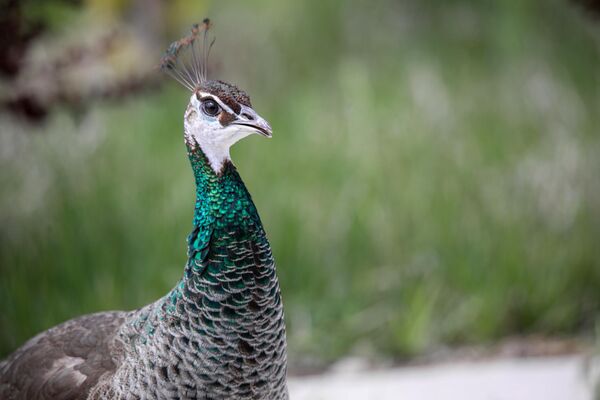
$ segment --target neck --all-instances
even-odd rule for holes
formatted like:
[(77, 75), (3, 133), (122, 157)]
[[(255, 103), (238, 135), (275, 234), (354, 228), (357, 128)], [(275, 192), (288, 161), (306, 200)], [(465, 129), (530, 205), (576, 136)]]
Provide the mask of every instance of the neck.
[(167, 312), (172, 313), (175, 309), (175, 305), (181, 298), (183, 288), (199, 279), (209, 264), (209, 256), (221, 251), (223, 246), (229, 245), (232, 237), (237, 239), (249, 237), (254, 234), (264, 235), (264, 231), (256, 209), (250, 195), (245, 186), (234, 165), (229, 161), (224, 162), (218, 173), (214, 171), (208, 159), (199, 148), (192, 149), (188, 148), (188, 156), (190, 160), (196, 184), (196, 197), (193, 222), (193, 229), (187, 238), (188, 246), (188, 257), (183, 278), (167, 296)]
[(251, 197), (233, 164), (228, 160), (224, 161), (218, 172), (214, 170), (210, 162), (201, 150), (190, 150), (189, 155), (196, 183), (196, 198), (192, 231), (188, 238), (188, 265), (197, 264), (205, 259), (206, 255), (210, 249), (210, 242), (228, 236), (235, 232), (237, 236), (242, 236), (262, 229), (261, 222)]

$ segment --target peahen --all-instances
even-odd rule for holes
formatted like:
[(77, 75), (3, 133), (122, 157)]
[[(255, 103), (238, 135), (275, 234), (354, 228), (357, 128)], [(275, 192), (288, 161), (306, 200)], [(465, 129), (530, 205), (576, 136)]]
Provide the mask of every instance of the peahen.
[(188, 237), (188, 258), (182, 278), (168, 294), (152, 304), (131, 312), (104, 312), (80, 317), (61, 324), (32, 338), (0, 364), (0, 399), (270, 399), (288, 399), (286, 383), (286, 341), (282, 302), (272, 253), (257, 211), (249, 193), (230, 159), (229, 148), (237, 141), (253, 133), (271, 137), (271, 126), (253, 110), (247, 94), (232, 84), (206, 79), (206, 61), (213, 42), (208, 43), (207, 38), (210, 22), (206, 19), (203, 24), (194, 26), (190, 35), (172, 44), (162, 60), (161, 68), (192, 92), (184, 117), (184, 139), (196, 182), (196, 199), (192, 231)]

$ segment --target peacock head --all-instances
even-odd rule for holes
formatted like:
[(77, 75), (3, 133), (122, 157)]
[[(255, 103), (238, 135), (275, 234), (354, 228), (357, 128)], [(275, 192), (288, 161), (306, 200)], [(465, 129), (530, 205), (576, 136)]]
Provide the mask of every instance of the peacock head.
[(273, 132), (267, 121), (257, 114), (251, 105), (250, 100), (247, 94), (233, 85), (220, 81), (204, 81), (191, 96), (184, 118), (184, 130), (185, 142), (189, 151), (201, 150), (207, 158), (214, 170), (218, 172), (225, 161), (229, 159), (229, 150), (231, 146), (241, 139), (254, 133), (270, 138)]
[(213, 170), (218, 173), (225, 162), (230, 159), (229, 150), (231, 146), (241, 139), (254, 133), (270, 138), (273, 132), (267, 121), (257, 114), (251, 105), (249, 96), (242, 90), (231, 84), (221, 81), (207, 79), (207, 62), (214, 40), (208, 41), (208, 33), (211, 25), (210, 20), (205, 19), (202, 25), (194, 25), (190, 35), (172, 43), (161, 61), (161, 69), (192, 92), (184, 117), (184, 139), (189, 152), (201, 151), (208, 160)]

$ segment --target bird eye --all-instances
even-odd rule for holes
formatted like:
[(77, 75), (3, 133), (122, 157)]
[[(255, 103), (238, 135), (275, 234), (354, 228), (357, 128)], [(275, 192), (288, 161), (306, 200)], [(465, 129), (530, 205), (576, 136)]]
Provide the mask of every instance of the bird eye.
[(212, 99), (208, 99), (202, 102), (202, 109), (205, 114), (209, 116), (215, 116), (219, 113), (220, 109), (219, 105), (213, 100)]

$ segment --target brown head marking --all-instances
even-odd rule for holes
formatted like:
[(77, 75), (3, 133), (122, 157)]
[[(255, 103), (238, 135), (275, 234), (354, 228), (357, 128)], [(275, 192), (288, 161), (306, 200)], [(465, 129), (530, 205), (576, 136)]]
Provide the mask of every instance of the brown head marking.
[(203, 82), (200, 86), (198, 91), (209, 93), (217, 97), (225, 104), (231, 108), (237, 115), (241, 110), (240, 104), (252, 108), (249, 96), (245, 92), (234, 85), (218, 80), (214, 81), (212, 80)]

